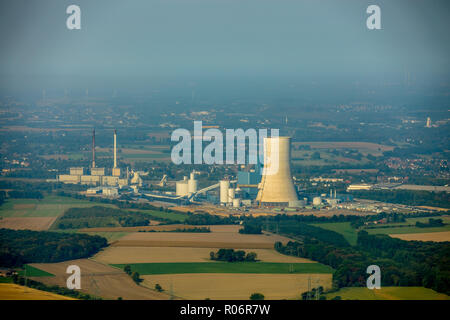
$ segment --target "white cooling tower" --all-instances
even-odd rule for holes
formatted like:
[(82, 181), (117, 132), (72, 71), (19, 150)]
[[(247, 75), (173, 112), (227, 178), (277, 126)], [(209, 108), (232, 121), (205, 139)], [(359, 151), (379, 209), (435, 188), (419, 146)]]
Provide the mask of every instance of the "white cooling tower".
[(291, 137), (272, 137), (270, 138), (264, 138), (264, 167), (258, 193), (256, 200), (260, 202), (261, 204), (277, 206), (288, 206), (289, 202), (298, 200), (297, 195), (293, 181), (290, 166), (291, 149), (290, 151)]

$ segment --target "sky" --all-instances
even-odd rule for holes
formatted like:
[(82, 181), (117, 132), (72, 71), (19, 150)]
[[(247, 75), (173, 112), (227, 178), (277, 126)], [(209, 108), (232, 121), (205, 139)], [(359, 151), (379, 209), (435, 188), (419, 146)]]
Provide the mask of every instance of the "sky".
[[(178, 78), (194, 79), (204, 77), (252, 77), (257, 78), (288, 77), (338, 80), (344, 78), (360, 79), (402, 77), (407, 72), (425, 81), (441, 77), (448, 77), (450, 68), (450, 2), (443, 0), (369, 0), (118, 0), (2, 0), (0, 6), (0, 87), (20, 85), (20, 78), (37, 83), (52, 79), (74, 79), (97, 78), (124, 84), (131, 79)], [(68, 30), (66, 26), (66, 8), (73, 3), (81, 7), (81, 30)], [(371, 3), (381, 7), (381, 30), (368, 30), (366, 26), (366, 9)]]

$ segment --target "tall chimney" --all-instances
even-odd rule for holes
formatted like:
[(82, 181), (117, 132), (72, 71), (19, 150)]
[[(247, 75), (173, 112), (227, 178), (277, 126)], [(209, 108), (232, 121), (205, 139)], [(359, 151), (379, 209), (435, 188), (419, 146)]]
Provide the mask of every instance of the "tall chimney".
[(92, 168), (95, 168), (96, 167), (95, 162), (95, 129), (93, 129), (92, 144)]
[(117, 148), (116, 143), (117, 137), (116, 130), (114, 130), (114, 168), (118, 167), (117, 166)]

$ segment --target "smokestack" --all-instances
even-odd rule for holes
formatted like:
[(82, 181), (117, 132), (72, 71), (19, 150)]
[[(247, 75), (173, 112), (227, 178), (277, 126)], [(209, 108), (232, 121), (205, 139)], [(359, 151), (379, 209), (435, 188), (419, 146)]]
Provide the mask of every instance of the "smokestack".
[(290, 160), (291, 152), (290, 147), (291, 137), (272, 137), (270, 138), (264, 138), (264, 165), (261, 182), (256, 200), (262, 204), (277, 205), (288, 205), (290, 201), (298, 201), (297, 195), (292, 178), (290, 166)]
[(118, 167), (117, 166), (117, 148), (116, 143), (117, 137), (116, 130), (114, 130), (114, 168)]
[(93, 129), (92, 144), (92, 168), (95, 168), (96, 167), (95, 162), (95, 129)]

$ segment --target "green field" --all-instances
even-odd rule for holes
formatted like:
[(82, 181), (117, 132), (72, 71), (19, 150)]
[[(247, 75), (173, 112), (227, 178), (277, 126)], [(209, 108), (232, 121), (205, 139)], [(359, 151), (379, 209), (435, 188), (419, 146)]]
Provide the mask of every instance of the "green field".
[[(303, 273), (333, 273), (334, 270), (330, 267), (317, 263), (281, 263), (259, 262), (202, 262), (198, 263), (147, 263), (129, 264), (133, 272), (136, 271), (141, 275), (162, 274), (174, 274), (197, 273), (255, 273), (259, 274), (263, 273), (272, 274)], [(113, 266), (118, 268), (123, 269), (126, 264), (113, 264)]]
[[(442, 216), (440, 217), (430, 217), (435, 219), (439, 218), (448, 224), (442, 227), (430, 228), (421, 228), (415, 227), (415, 222), (428, 222), (429, 217), (411, 218), (407, 218), (405, 222), (391, 223), (380, 225), (370, 229), (363, 229), (370, 234), (398, 234), (423, 233), (450, 231), (450, 216)], [(356, 245), (358, 230), (351, 227), (349, 222), (339, 222), (337, 223), (323, 223), (311, 224), (315, 226), (342, 234), (347, 241), (352, 245)], [(393, 226), (387, 228), (384, 226)]]
[(357, 239), (357, 231), (353, 228), (350, 226), (350, 222), (340, 222), (338, 223), (325, 223), (311, 224), (314, 226), (329, 230), (334, 231), (343, 235), (346, 240), (352, 245), (356, 245)]
[(371, 290), (365, 287), (346, 287), (348, 288), (343, 288), (336, 292), (326, 294), (327, 301), (339, 295), (344, 300), (449, 300), (450, 297), (444, 294), (435, 292), (434, 290), (421, 287), (383, 287), (380, 289)]
[(93, 236), (96, 235), (106, 238), (108, 242), (109, 243), (113, 242), (119, 239), (124, 236), (129, 234), (129, 232), (79, 232), (81, 233), (91, 235)]
[(52, 274), (34, 267), (29, 265), (24, 265), (24, 270), (22, 270), (18, 272), (20, 276), (35, 277), (46, 277), (55, 276)]
[[(98, 203), (66, 197), (54, 196), (46, 196), (43, 200), (31, 199), (8, 199), (0, 208), (0, 217), (52, 217), (61, 215), (66, 210), (73, 207), (91, 207), (99, 204)], [(115, 207), (114, 205), (106, 204), (101, 204), (102, 206), (111, 207)]]
[(188, 215), (186, 214), (179, 213), (175, 212), (167, 212), (155, 210), (132, 210), (147, 214), (151, 216), (161, 218), (168, 219), (174, 221), (178, 221), (183, 222), (187, 219)]

